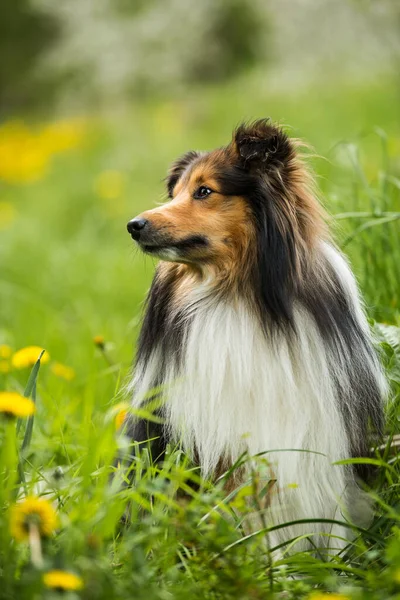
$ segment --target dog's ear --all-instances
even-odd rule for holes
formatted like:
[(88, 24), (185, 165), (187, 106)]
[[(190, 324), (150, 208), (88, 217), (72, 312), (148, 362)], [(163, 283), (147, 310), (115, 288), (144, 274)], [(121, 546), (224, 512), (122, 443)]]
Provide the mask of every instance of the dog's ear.
[(195, 160), (201, 156), (201, 153), (194, 151), (188, 151), (174, 162), (171, 166), (167, 175), (166, 180), (167, 189), (169, 198), (172, 198), (174, 189), (176, 184), (187, 167)]
[(237, 155), (245, 167), (250, 170), (267, 171), (272, 167), (277, 168), (283, 167), (293, 156), (294, 150), (287, 135), (277, 126), (271, 123), (269, 119), (260, 119), (248, 124), (242, 124), (235, 130), (232, 143)]

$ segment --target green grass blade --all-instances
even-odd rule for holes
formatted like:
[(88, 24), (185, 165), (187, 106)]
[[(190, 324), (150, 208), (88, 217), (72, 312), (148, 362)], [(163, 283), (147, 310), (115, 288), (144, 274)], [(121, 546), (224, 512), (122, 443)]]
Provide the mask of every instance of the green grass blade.
[[(40, 367), (40, 362), (43, 355), (45, 351), (43, 349), (32, 369), (24, 394), (25, 397), (30, 397), (36, 404), (36, 384)], [(21, 454), (28, 447), (31, 441), (32, 436), (34, 419), (34, 415), (31, 415), (28, 420), (26, 428), (24, 437), (21, 448)]]

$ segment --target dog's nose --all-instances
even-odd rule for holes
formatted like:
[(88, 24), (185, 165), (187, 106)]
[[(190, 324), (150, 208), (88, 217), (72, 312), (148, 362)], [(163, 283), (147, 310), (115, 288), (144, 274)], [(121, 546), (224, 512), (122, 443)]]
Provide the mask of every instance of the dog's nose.
[(133, 239), (137, 240), (140, 238), (141, 232), (146, 226), (148, 222), (148, 220), (143, 218), (135, 218), (128, 222), (127, 227), (128, 232), (129, 232)]

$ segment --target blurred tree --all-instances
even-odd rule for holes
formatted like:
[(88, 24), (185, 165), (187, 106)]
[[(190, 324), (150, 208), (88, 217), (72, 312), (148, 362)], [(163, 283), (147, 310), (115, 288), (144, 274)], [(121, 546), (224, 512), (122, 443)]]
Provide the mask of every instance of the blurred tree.
[(255, 3), (247, 0), (225, 0), (215, 4), (217, 8), (214, 13), (207, 36), (204, 42), (204, 46), (196, 56), (190, 70), (189, 79), (204, 81), (221, 80), (229, 78), (250, 67), (256, 63), (262, 53), (262, 41), (268, 38), (270, 32), (265, 19), (260, 19), (260, 12)]
[(63, 89), (75, 104), (79, 102), (94, 106), (107, 101), (117, 102), (124, 97), (172, 92), (177, 93), (185, 86), (192, 83), (227, 79), (256, 63), (268, 60), (270, 44), (269, 5), (265, 0), (166, 0), (104, 0), (97, 2), (90, 0), (66, 0), (60, 3), (49, 0), (36, 0), (63, 25), (63, 36), (41, 62), (41, 69), (61, 78), (67, 85)]
[(60, 30), (57, 20), (52, 16), (41, 11), (32, 4), (30, 0), (3, 0), (0, 4), (0, 111), (4, 112), (10, 109), (14, 111), (19, 107), (31, 106), (40, 100), (49, 90), (50, 81), (42, 77), (36, 77), (35, 68), (40, 57), (58, 37)]
[[(371, 31), (380, 41), (386, 48), (389, 59), (393, 62), (397, 76), (400, 74), (400, 0), (366, 0), (353, 0), (358, 8), (362, 10), (369, 20)], [(389, 22), (391, 26), (390, 29), (386, 26)]]

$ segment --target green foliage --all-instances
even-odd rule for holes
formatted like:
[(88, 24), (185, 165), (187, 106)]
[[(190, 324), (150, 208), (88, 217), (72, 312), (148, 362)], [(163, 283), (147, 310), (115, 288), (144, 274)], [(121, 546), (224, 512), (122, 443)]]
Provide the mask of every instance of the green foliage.
[(255, 7), (253, 3), (246, 0), (229, 0), (220, 3), (210, 24), (203, 43), (211, 46), (214, 50), (210, 52), (199, 52), (195, 58), (188, 73), (189, 80), (196, 81), (223, 81), (241, 73), (245, 69), (254, 66), (262, 55), (261, 42), (269, 37), (270, 33), (266, 27), (265, 19), (260, 18), (260, 12)]
[(2, 2), (0, 9), (0, 109), (8, 111), (12, 105), (13, 110), (19, 105), (27, 107), (43, 98), (44, 89), (48, 89), (48, 83), (35, 77), (35, 69), (38, 60), (55, 40), (59, 34), (59, 26), (54, 18), (37, 9), (29, 0), (12, 0), (12, 2)]
[[(400, 134), (394, 107), (395, 90), (389, 81), (383, 86), (344, 86), (305, 91), (294, 98), (263, 92), (259, 80), (246, 79), (188, 96), (179, 103), (138, 104), (123, 116), (87, 119), (84, 140), (68, 152), (58, 152), (37, 180), (0, 182), (0, 297), (0, 389), (36, 395), (37, 412), (33, 420), (17, 423), (0, 414), (0, 598), (4, 600), (46, 598), (105, 600), (191, 598), (220, 600), (234, 598), (318, 598), (385, 600), (400, 597), (400, 561), (399, 461), (389, 442), (399, 433), (400, 369), (398, 216), (400, 212), (398, 146)], [(357, 536), (346, 553), (326, 559), (307, 553), (268, 553), (268, 531), (274, 524), (264, 523), (250, 536), (242, 520), (248, 511), (260, 512), (257, 475), (231, 494), (225, 493), (222, 480), (214, 486), (200, 479), (178, 447), (170, 448), (164, 465), (156, 466), (145, 450), (132, 464), (130, 440), (114, 425), (124, 397), (123, 386), (130, 367), (142, 300), (153, 274), (153, 264), (133, 251), (124, 223), (160, 198), (161, 180), (170, 161), (188, 148), (209, 148), (226, 142), (232, 128), (242, 117), (267, 115), (299, 126), (294, 133), (309, 140), (328, 161), (312, 157), (330, 214), (335, 214), (336, 237), (345, 248), (358, 275), (391, 384), (388, 425), (389, 443), (374, 450), (369, 461), (376, 466), (377, 478), (369, 492), (376, 508), (374, 522)], [(15, 540), (10, 530), (13, 506), (24, 501), (25, 490), (55, 505), (59, 521), (52, 535), (40, 538), (40, 554), (35, 539)], [(36, 343), (46, 348), (52, 359), (29, 377), (29, 370), (13, 367), (6, 352)], [(42, 576), (55, 569), (71, 572), (82, 580), (84, 588), (64, 593), (48, 588)], [(46, 147), (46, 161), (54, 141), (48, 132), (33, 139)], [(73, 367), (76, 376), (61, 368), (57, 363)], [(23, 168), (23, 151), (16, 166)]]

